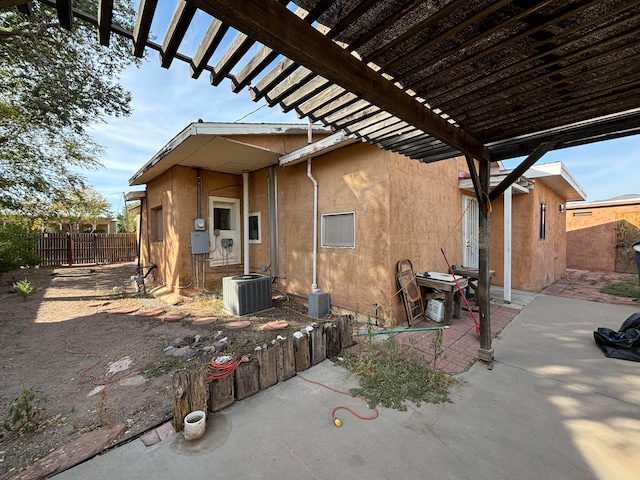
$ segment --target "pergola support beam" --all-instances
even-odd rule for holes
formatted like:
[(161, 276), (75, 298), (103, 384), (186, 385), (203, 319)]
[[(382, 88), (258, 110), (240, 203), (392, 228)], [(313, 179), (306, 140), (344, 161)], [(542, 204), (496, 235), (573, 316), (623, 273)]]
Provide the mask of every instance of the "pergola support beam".
[(480, 159), (490, 160), (490, 153), (481, 142), (435, 113), (418, 102), (391, 82), (383, 78), (376, 72), (290, 11), (278, 1), (270, 0), (246, 0), (239, 2), (232, 0), (191, 0), (191, 4), (197, 7), (279, 52), (332, 82), (337, 84), (386, 111), (412, 124), (456, 149)]

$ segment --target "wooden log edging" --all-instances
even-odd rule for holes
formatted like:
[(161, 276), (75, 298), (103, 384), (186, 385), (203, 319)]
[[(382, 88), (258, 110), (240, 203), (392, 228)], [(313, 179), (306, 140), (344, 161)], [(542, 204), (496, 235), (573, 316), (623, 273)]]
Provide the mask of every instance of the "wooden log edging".
[(206, 368), (175, 372), (173, 376), (174, 412), (173, 426), (176, 432), (183, 431), (183, 418), (193, 410), (217, 412), (239, 401), (295, 376), (296, 372), (305, 370), (339, 354), (341, 350), (353, 346), (353, 315), (344, 315), (331, 322), (309, 326), (286, 338), (280, 337), (268, 344), (264, 344), (256, 348), (250, 361), (240, 363), (234, 373), (226, 377), (206, 382)]

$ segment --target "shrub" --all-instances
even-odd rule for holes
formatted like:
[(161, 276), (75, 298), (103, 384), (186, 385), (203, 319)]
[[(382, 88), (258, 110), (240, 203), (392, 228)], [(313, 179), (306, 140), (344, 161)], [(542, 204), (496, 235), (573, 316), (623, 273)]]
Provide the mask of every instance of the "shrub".
[(20, 225), (8, 223), (10, 224), (0, 224), (0, 273), (8, 272), (20, 267), (34, 266), (39, 264), (42, 259), (33, 253), (33, 249), (37, 243), (37, 236), (29, 233), (26, 228)]
[(13, 284), (13, 292), (25, 299), (25, 301), (27, 297), (35, 293), (36, 289), (32, 282), (26, 279), (20, 281)]

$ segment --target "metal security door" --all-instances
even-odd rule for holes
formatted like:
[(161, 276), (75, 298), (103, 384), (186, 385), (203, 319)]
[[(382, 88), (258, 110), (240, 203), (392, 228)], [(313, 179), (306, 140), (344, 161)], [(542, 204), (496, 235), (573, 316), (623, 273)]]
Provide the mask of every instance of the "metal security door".
[(463, 209), (462, 230), (462, 238), (463, 266), (470, 268), (478, 268), (479, 264), (478, 255), (478, 245), (479, 213), (478, 200), (474, 197), (463, 195), (463, 200), (462, 205)]
[(615, 272), (626, 273), (636, 273), (637, 269), (635, 261), (635, 255), (632, 246), (634, 242), (640, 240), (640, 213), (629, 212), (625, 213), (616, 214), (616, 224), (615, 228), (616, 240), (615, 246), (616, 250), (615, 267)]

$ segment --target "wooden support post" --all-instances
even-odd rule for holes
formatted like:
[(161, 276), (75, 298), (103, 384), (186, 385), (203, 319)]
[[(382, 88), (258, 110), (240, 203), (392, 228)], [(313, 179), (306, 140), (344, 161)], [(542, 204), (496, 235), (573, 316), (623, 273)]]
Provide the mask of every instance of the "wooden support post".
[(326, 347), (326, 354), (327, 358), (332, 358), (338, 356), (340, 352), (341, 348), (340, 349), (339, 331), (337, 327), (334, 323), (328, 322), (323, 325)]
[(208, 410), (211, 412), (217, 412), (231, 405), (235, 402), (234, 379), (234, 373), (233, 373), (223, 378), (214, 380), (209, 383), (209, 406)]
[(489, 199), (490, 177), (490, 163), (485, 161), (480, 161), (479, 176), (480, 197), (478, 198), (479, 208), (479, 273), (477, 295), (478, 295), (480, 334), (480, 347), (478, 351), (478, 356), (481, 361), (491, 362), (493, 359), (493, 351), (491, 341), (490, 306), (490, 281), (489, 258), (490, 234), (490, 203)]
[(295, 366), (295, 371), (302, 371), (310, 368), (311, 364), (310, 351), (309, 336), (304, 332), (295, 332), (293, 342), (294, 346)]
[(326, 359), (326, 343), (324, 333), (322, 326), (315, 326), (309, 333), (310, 340), (311, 360), (311, 365), (316, 365)]
[(268, 345), (266, 344), (261, 347), (256, 348), (254, 351), (254, 357), (256, 358), (259, 365), (259, 387), (261, 391), (275, 385), (278, 381), (277, 373), (278, 355), (277, 349), (274, 344)]
[(288, 337), (286, 338), (277, 340), (276, 346), (277, 352), (277, 373), (278, 381), (283, 381), (295, 376), (296, 370), (293, 337)]
[(206, 370), (203, 368), (191, 368), (193, 369), (175, 372), (172, 379), (173, 393), (173, 425), (176, 432), (182, 431), (183, 427), (184, 417), (191, 412), (197, 410), (207, 411), (208, 398), (208, 386), (205, 381)]
[(254, 359), (249, 361), (240, 363), (235, 372), (235, 378), (234, 383), (236, 400), (241, 400), (250, 396), (260, 391), (259, 378), (259, 363)]
[(340, 348), (342, 349), (351, 347), (354, 343), (353, 338), (353, 317), (350, 315), (342, 315), (338, 317), (336, 322), (339, 332), (340, 344)]

